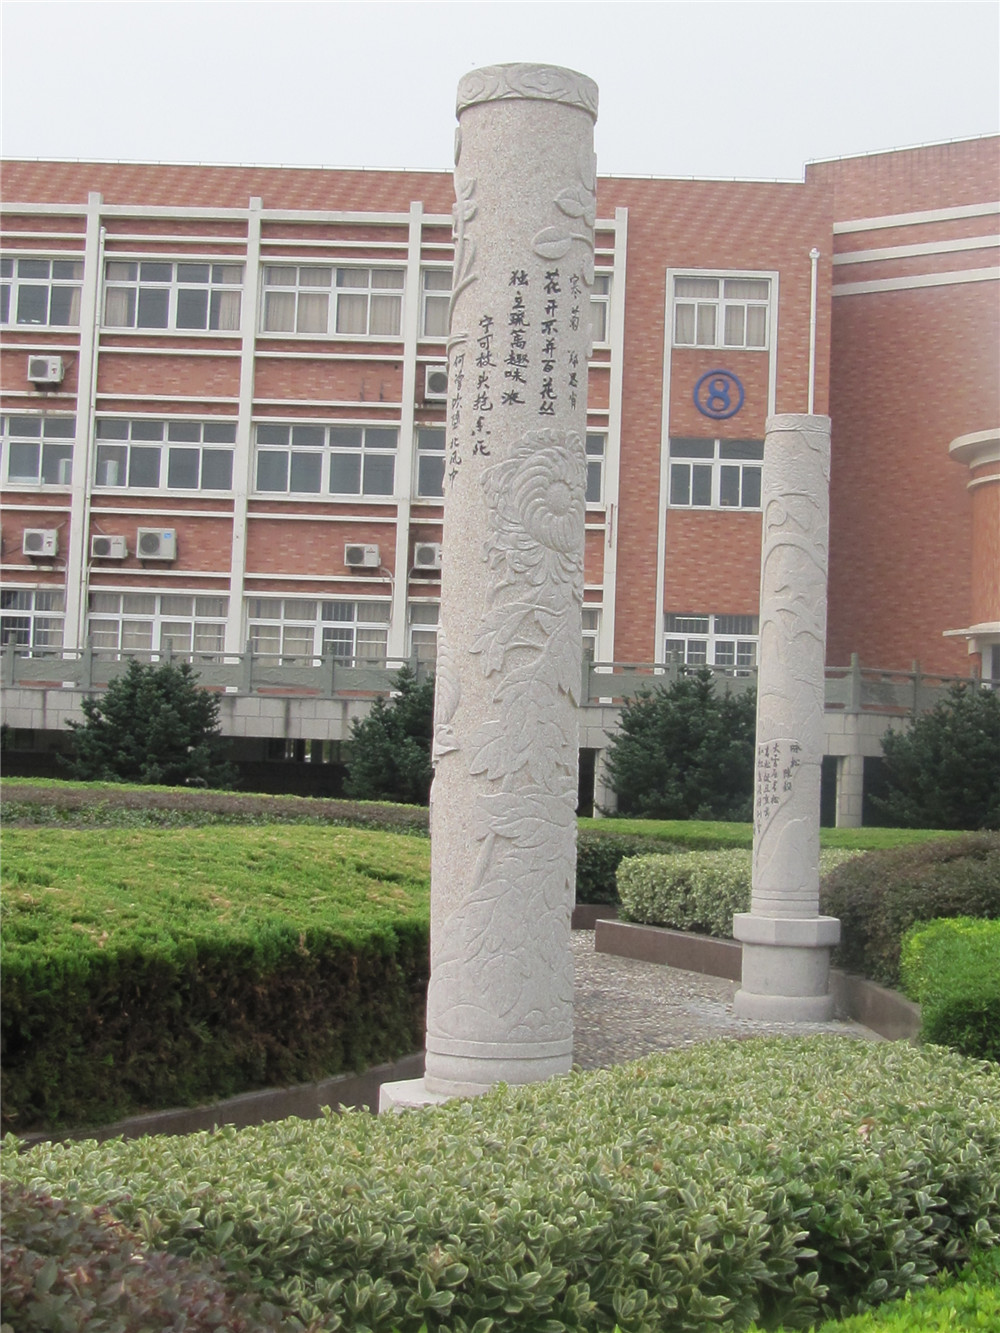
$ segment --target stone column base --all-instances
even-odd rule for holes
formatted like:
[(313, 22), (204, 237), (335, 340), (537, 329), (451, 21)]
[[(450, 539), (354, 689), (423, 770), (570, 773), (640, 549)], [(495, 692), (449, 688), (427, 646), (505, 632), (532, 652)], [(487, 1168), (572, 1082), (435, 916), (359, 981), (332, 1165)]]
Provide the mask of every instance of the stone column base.
[(805, 918), (777, 918), (745, 913), (734, 916), (734, 938), (742, 943), (742, 984), (734, 997), (734, 1014), (741, 1017), (774, 1022), (827, 1022), (833, 1018), (834, 1002), (829, 990), (829, 951), (840, 938), (840, 923), (836, 918), (821, 916)]
[(405, 1110), (416, 1109), (432, 1105), (441, 1105), (450, 1099), (447, 1095), (427, 1091), (423, 1078), (383, 1083), (379, 1089), (378, 1113), (392, 1112), (399, 1113)]

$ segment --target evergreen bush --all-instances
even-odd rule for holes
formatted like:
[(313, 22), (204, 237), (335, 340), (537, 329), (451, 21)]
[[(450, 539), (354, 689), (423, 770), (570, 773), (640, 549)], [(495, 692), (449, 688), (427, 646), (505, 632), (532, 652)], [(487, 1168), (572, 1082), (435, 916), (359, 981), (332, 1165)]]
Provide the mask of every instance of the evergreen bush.
[(351, 723), (351, 748), (344, 790), (347, 797), (361, 801), (391, 801), (427, 806), (432, 776), (431, 757), (434, 697), (433, 677), (419, 684), (412, 669), (404, 666), (394, 678), (394, 691), (388, 700), (376, 698), (367, 716)]
[(964, 1054), (1000, 1062), (1000, 921), (957, 918), (940, 920), (912, 927), (903, 938), (901, 952), (901, 974), (904, 991), (921, 1005), (921, 1039), (948, 1046)]

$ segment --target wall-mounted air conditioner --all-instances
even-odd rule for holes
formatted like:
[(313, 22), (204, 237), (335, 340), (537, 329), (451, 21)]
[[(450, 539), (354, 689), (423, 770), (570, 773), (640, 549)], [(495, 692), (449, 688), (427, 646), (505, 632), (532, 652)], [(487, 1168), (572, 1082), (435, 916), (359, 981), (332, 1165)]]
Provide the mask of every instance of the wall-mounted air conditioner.
[(346, 544), (344, 550), (344, 564), (350, 568), (371, 568), (378, 569), (380, 565), (380, 551), (378, 545), (370, 544)]
[(176, 529), (166, 529), (138, 528), (136, 540), (136, 556), (141, 560), (159, 560), (172, 561), (176, 559), (177, 552)]
[(58, 529), (26, 529), (23, 531), (22, 546), (23, 554), (30, 557), (43, 558), (51, 558), (56, 556), (58, 552)]
[(443, 402), (447, 400), (448, 390), (448, 369), (446, 365), (426, 365), (424, 371), (424, 400), (428, 402)]
[(27, 376), (28, 380), (37, 385), (51, 385), (61, 383), (64, 377), (64, 365), (61, 356), (28, 355), (28, 363)]
[(442, 565), (442, 543), (418, 542), (414, 546), (413, 567), (414, 571), (427, 570), (440, 570)]
[(102, 559), (124, 559), (128, 556), (127, 540), (124, 535), (92, 535), (91, 540), (91, 557)]

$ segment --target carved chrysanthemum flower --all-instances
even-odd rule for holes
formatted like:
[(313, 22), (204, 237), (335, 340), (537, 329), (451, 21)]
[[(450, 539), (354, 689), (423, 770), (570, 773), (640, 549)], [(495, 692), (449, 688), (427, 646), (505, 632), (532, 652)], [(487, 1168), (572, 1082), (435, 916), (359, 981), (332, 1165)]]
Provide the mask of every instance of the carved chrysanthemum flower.
[(494, 529), (486, 548), (487, 558), (504, 557), (511, 575), (533, 573), (532, 584), (546, 578), (564, 579), (581, 563), (585, 512), (586, 459), (583, 442), (578, 433), (545, 429), (527, 433), (516, 445), (508, 458), (491, 468), (483, 478), (494, 519)]

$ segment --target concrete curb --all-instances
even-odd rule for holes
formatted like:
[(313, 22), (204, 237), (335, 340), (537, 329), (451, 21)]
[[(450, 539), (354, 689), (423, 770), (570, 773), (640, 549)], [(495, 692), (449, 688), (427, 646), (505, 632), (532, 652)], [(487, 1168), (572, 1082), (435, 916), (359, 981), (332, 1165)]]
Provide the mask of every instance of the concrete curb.
[[(664, 928), (614, 920), (598, 919), (595, 926), (595, 947), (596, 951), (715, 976), (737, 982), (741, 980), (742, 947), (737, 941), (717, 939)], [(900, 994), (861, 977), (831, 968), (831, 987), (837, 1015), (855, 1020), (888, 1040), (911, 1040), (917, 1038), (921, 1022), (920, 1007)]]

